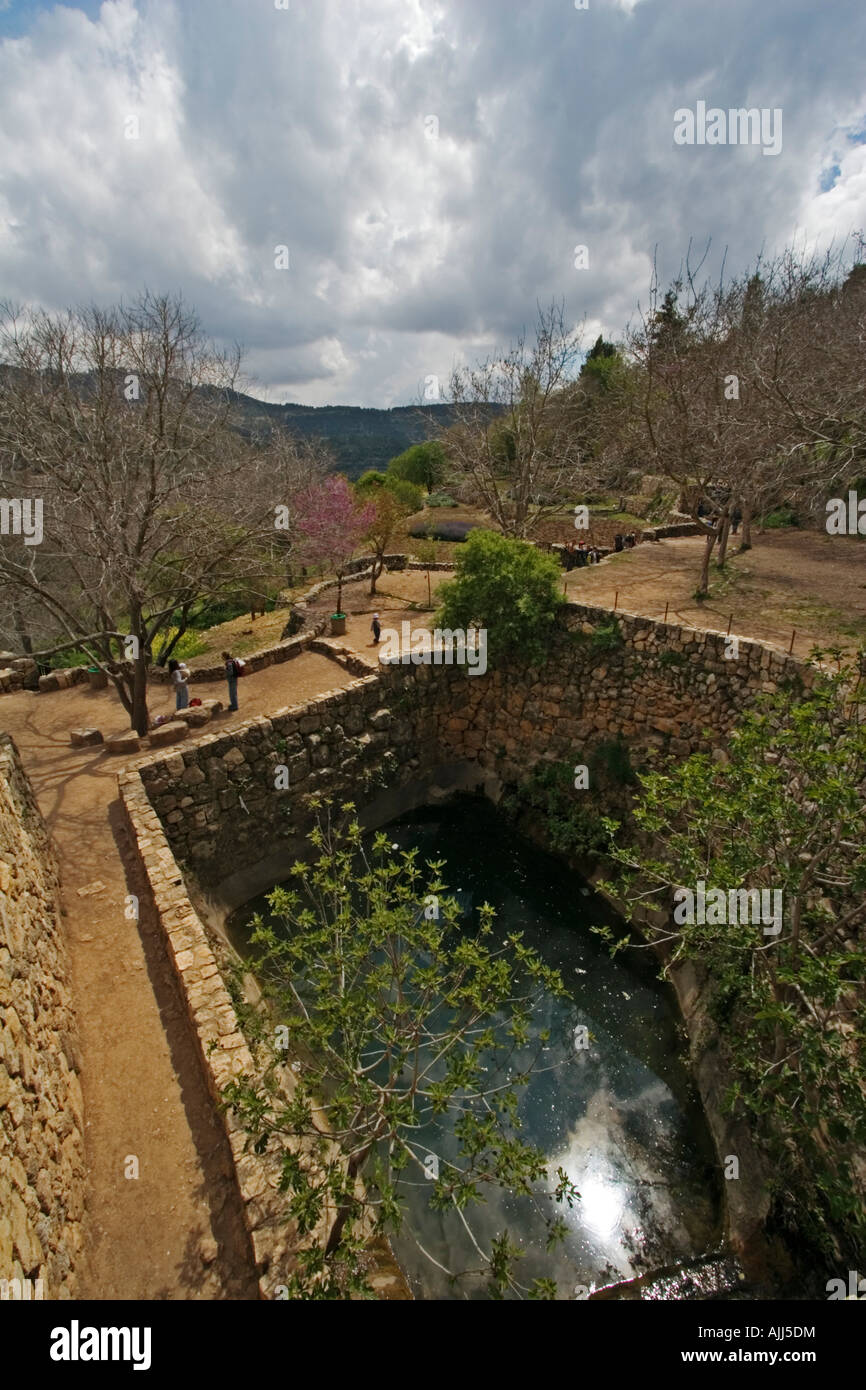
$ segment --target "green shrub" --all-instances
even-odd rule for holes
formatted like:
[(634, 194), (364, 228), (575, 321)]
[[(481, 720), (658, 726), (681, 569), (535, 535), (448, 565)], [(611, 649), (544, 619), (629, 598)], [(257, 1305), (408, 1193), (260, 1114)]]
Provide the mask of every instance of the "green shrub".
[(409, 513), (419, 512), (423, 506), (423, 495), (421, 489), (408, 480), (404, 480), (389, 475), (385, 485), (387, 489)]
[(513, 814), (526, 805), (542, 812), (551, 847), (565, 855), (588, 856), (606, 847), (607, 836), (601, 812), (595, 799), (587, 791), (575, 791), (573, 767), (566, 762), (544, 763), (521, 785), (516, 793), (503, 798), (503, 809)]
[(798, 527), (799, 523), (797, 513), (789, 506), (785, 505), (774, 509), (759, 519), (759, 525), (766, 529), (778, 529), (792, 527)]
[(442, 607), (437, 617), (437, 626), (449, 629), (477, 626), (488, 630), (488, 651), (491, 664), (511, 654), (539, 664), (545, 660), (556, 615), (564, 601), (559, 589), (560, 567), (557, 562), (525, 541), (511, 539), (494, 532), (478, 528), (471, 531), (456, 560), (455, 577), (441, 586)]
[(631, 762), (630, 750), (620, 734), (610, 739), (601, 741), (594, 749), (590, 756), (588, 766), (592, 774), (598, 775), (619, 786), (635, 785), (638, 779)]
[(592, 651), (600, 653), (614, 651), (624, 645), (624, 639), (620, 626), (616, 619), (612, 619), (597, 626), (589, 638), (589, 646)]
[(459, 503), (448, 494), (443, 492), (438, 492), (430, 495), (426, 500), (426, 506), (431, 508), (450, 507), (456, 507)]

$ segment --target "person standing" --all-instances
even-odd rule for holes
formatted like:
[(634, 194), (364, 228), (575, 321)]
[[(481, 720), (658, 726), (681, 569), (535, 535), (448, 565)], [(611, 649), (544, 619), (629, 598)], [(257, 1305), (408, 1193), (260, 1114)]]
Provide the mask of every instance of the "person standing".
[(228, 685), (229, 701), (229, 711), (235, 711), (239, 710), (237, 685), (239, 672), (237, 663), (228, 651), (224, 651), (222, 655), (225, 665), (225, 673)]
[(171, 682), (175, 690), (176, 710), (186, 709), (189, 704), (189, 693), (188, 689), (189, 671), (185, 664), (173, 659), (168, 664)]
[(381, 630), (381, 626), (378, 612), (374, 614), (371, 624), (371, 628), (374, 638), (373, 645), (378, 645), (380, 640)]

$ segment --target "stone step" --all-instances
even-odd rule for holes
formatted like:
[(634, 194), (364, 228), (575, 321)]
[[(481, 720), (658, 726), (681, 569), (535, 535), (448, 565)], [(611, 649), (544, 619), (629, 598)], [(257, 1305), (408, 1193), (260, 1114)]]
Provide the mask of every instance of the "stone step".
[(127, 755), (140, 751), (141, 745), (139, 737), (133, 730), (125, 733), (112, 736), (105, 740), (105, 748), (108, 753), (114, 755)]
[(73, 747), (91, 746), (98, 745), (103, 743), (103, 735), (98, 729), (90, 728), (72, 730), (70, 734), (70, 742)]
[(189, 725), (181, 719), (175, 719), (152, 730), (147, 738), (150, 748), (162, 747), (184, 739), (189, 736)]

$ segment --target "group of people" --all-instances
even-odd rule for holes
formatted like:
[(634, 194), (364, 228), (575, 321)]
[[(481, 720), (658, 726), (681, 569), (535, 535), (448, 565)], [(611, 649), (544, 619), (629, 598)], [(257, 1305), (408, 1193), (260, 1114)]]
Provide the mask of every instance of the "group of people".
[(602, 557), (600, 550), (594, 546), (589, 546), (584, 542), (569, 541), (564, 547), (563, 560), (566, 570), (570, 571), (574, 568), (584, 567), (588, 564), (598, 563)]
[[(189, 689), (190, 671), (186, 664), (175, 659), (171, 659), (168, 664), (171, 683), (175, 691), (175, 707), (177, 711), (185, 709), (189, 706)], [(237, 685), (242, 666), (228, 651), (224, 651), (221, 656), (225, 664), (225, 672), (228, 688), (229, 699), (228, 710), (233, 711), (239, 710)]]
[(634, 532), (624, 534), (617, 534), (614, 538), (614, 549), (616, 553), (620, 553), (625, 549), (633, 548), (637, 543), (637, 538)]

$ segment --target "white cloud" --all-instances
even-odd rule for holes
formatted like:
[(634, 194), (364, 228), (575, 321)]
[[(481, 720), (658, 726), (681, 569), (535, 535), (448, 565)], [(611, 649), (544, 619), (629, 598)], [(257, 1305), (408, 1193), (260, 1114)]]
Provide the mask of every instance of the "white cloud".
[[(185, 291), (212, 333), (246, 343), (250, 370), (274, 398), (373, 404), (413, 400), (426, 376), (511, 337), (534, 317), (536, 302), (563, 296), (574, 319), (586, 315), (588, 331), (615, 334), (645, 291), (656, 245), (663, 276), (675, 273), (690, 236), (726, 247), (733, 267), (802, 229), (819, 240), (866, 223), (864, 147), (847, 138), (866, 109), (859, 57), (866, 39), (866, 9), (856, 0), (794, 13), (786, 0), (696, 8), (690, 0), (609, 0), (580, 14), (562, 0), (493, 6), (486, 0), (294, 0), (289, 12), (240, 0), (107, 0), (92, 18), (70, 5), (35, 14), (26, 36), (0, 42), (0, 271), (8, 294), (55, 307), (93, 297), (106, 302), (147, 285)], [(672, 112), (701, 98), (714, 105), (784, 107), (784, 152), (771, 162), (752, 149), (676, 148)], [(575, 270), (572, 251), (579, 242), (590, 247), (590, 271)], [(291, 270), (274, 268), (274, 247), (290, 247)], [(140, 119), (139, 140), (123, 137), (129, 115)], [(821, 193), (822, 171), (839, 166), (834, 186)]]

